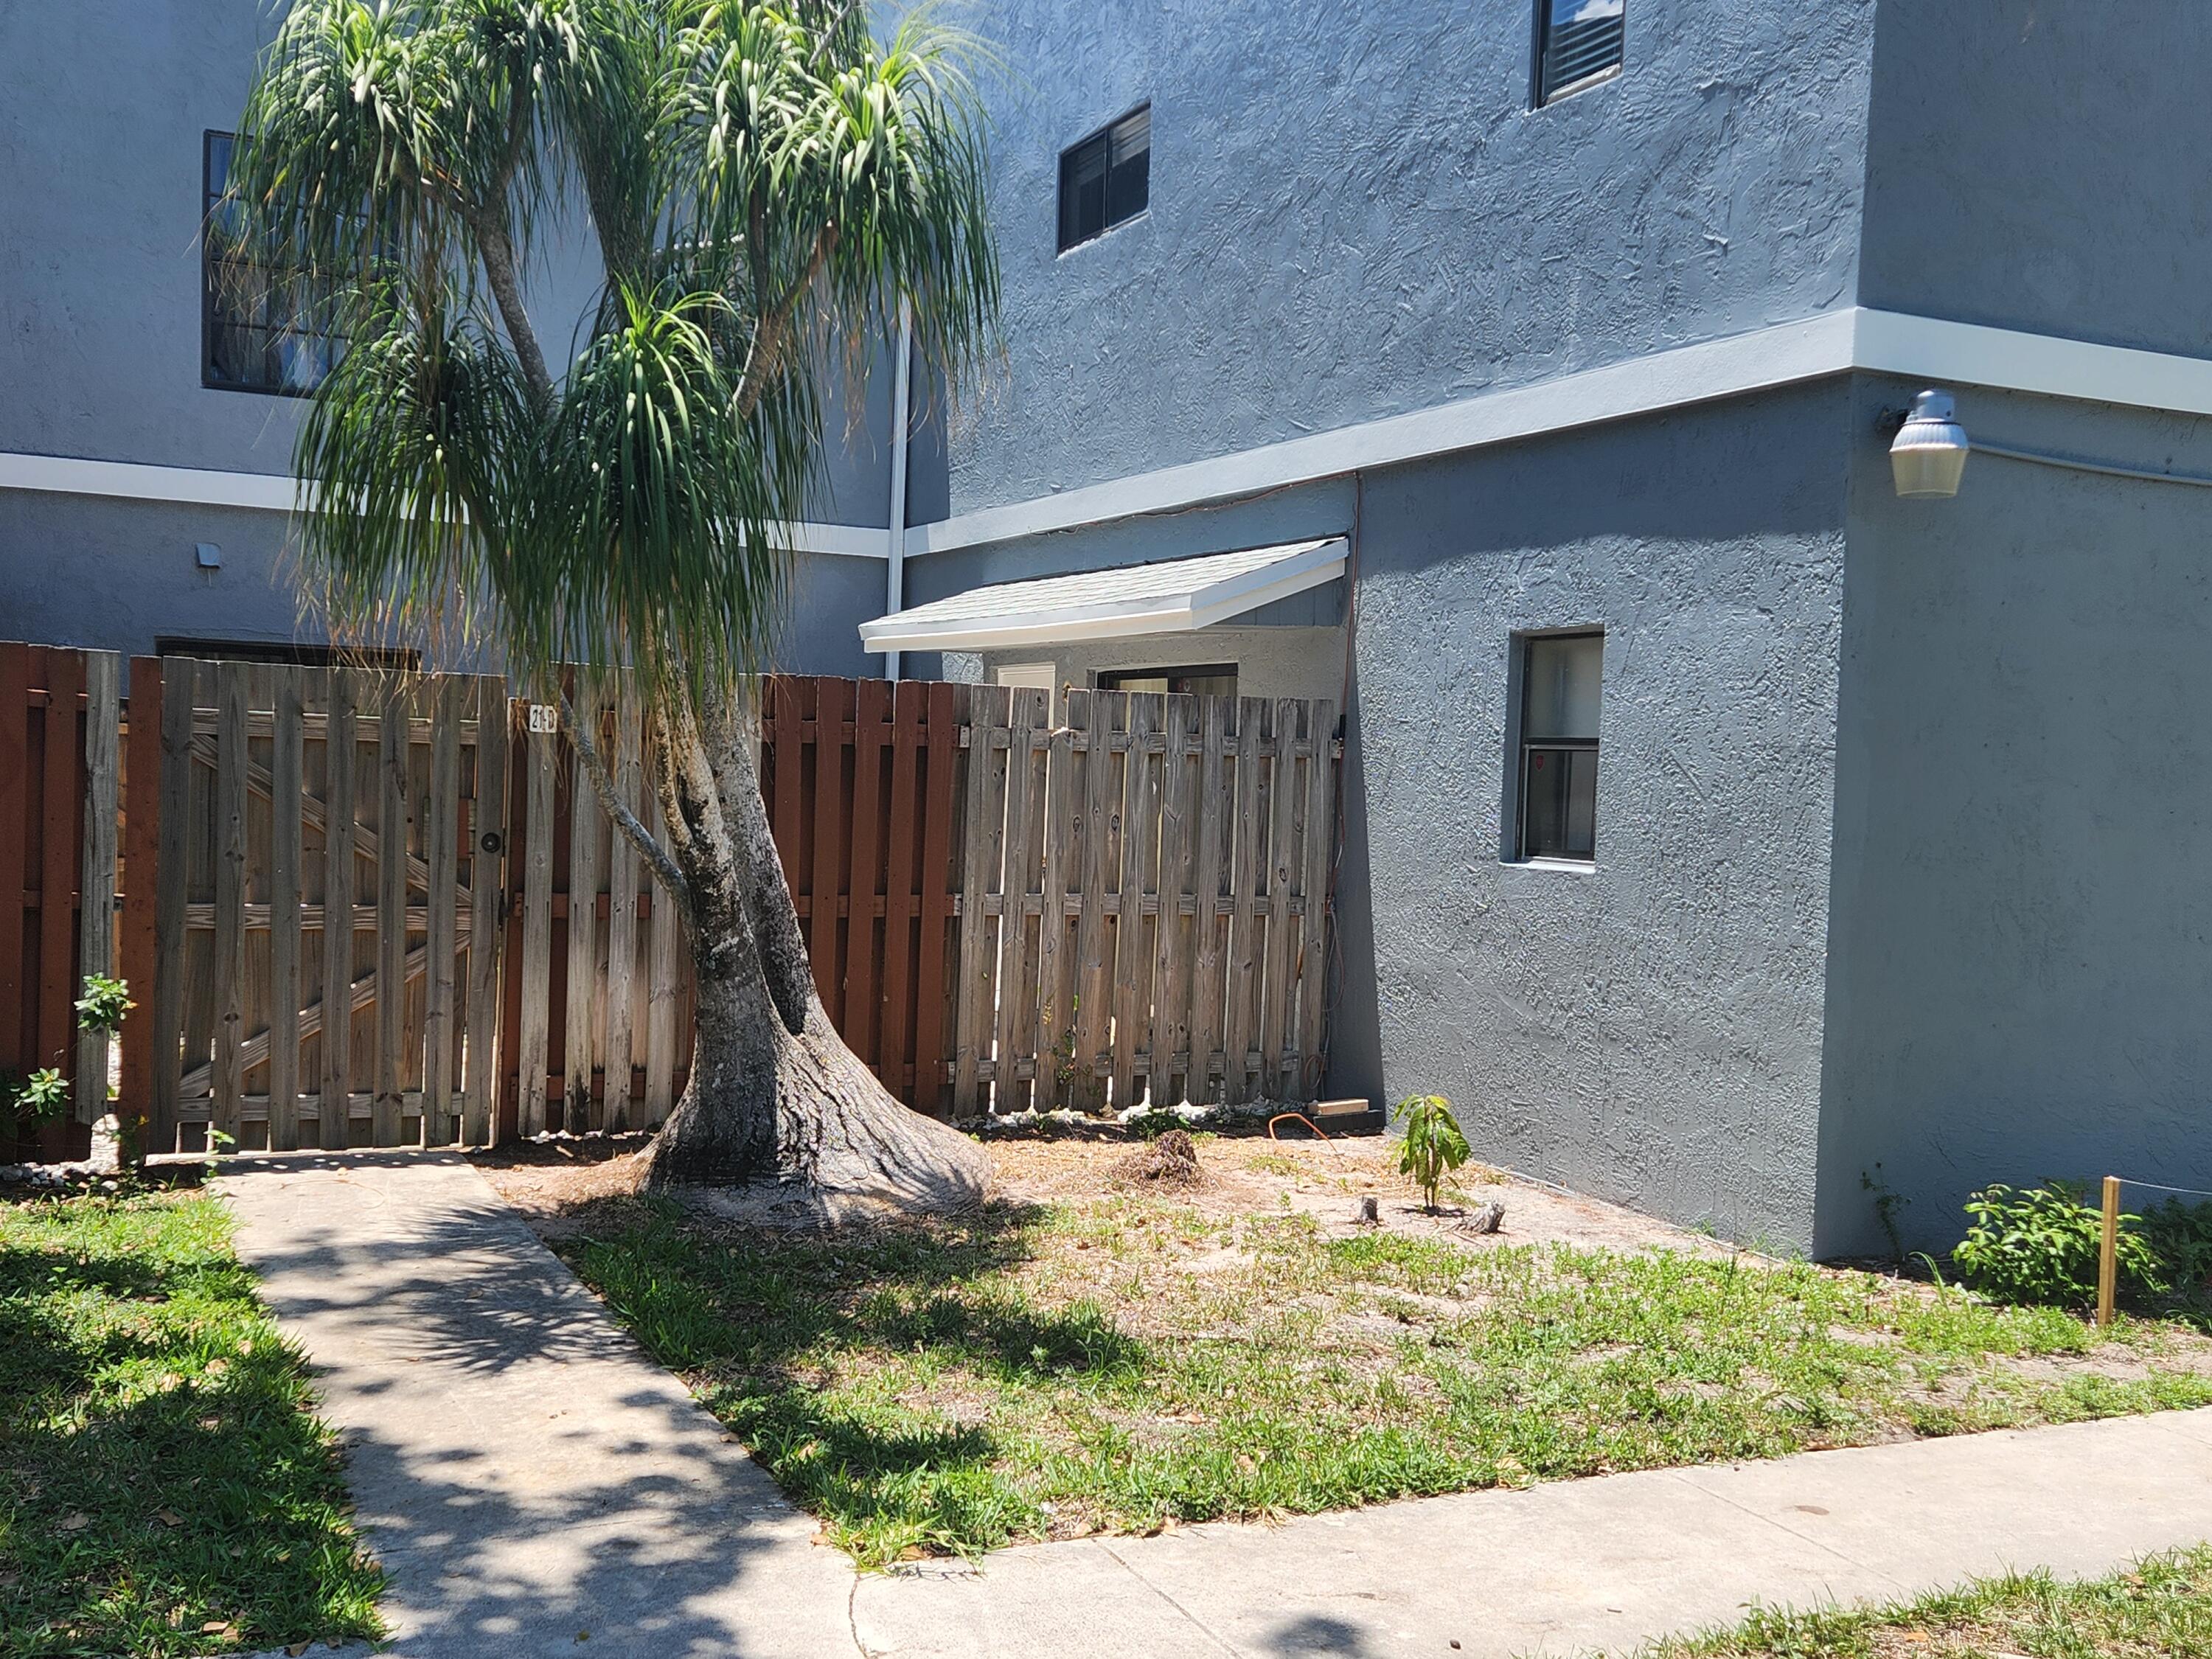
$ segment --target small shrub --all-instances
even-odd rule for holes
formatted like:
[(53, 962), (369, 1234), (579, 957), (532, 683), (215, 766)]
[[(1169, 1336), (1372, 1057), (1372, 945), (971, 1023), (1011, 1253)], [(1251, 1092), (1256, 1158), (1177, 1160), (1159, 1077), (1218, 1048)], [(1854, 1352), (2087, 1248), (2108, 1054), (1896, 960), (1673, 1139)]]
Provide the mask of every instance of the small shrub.
[(2160, 1273), (2177, 1293), (2192, 1297), (2212, 1287), (2212, 1200), (2187, 1205), (2177, 1197), (2145, 1211), (2141, 1222), (2141, 1235), (2155, 1258)]
[[(1951, 1255), (1954, 1264), (1973, 1289), (2001, 1301), (2025, 1304), (2075, 1304), (2095, 1297), (2102, 1233), (2102, 1212), (2056, 1181), (2036, 1188), (2014, 1188), (1996, 1183), (1972, 1194), (1964, 1206), (1974, 1223)], [(2165, 1288), (2152, 1248), (2136, 1231), (2142, 1218), (2123, 1214), (2117, 1248), (2118, 1280), (2123, 1287), (2154, 1292)]]
[(127, 981), (118, 978), (90, 974), (82, 980), (83, 994), (76, 1002), (79, 1027), (87, 1031), (98, 1030), (113, 1034), (118, 1032), (126, 1012), (137, 1006), (129, 999)]
[(33, 1121), (43, 1121), (62, 1115), (68, 1104), (68, 1086), (59, 1070), (50, 1066), (33, 1071), (27, 1079), (17, 1077), (9, 1079), (9, 1091), (15, 1111)]
[(1426, 1209), (1437, 1208), (1437, 1191), (1444, 1176), (1468, 1161), (1472, 1151), (1444, 1097), (1431, 1095), (1411, 1097), (1399, 1103), (1395, 1114), (1403, 1130), (1398, 1167), (1421, 1188)]

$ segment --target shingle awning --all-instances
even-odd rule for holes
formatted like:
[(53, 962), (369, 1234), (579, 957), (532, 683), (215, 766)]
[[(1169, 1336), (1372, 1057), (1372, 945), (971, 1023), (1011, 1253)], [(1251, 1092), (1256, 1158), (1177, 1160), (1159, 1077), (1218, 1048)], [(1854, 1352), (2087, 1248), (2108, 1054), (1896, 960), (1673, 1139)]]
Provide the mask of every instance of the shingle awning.
[(1346, 538), (1334, 538), (994, 585), (971, 590), (864, 623), (860, 630), (865, 649), (872, 652), (927, 650), (986, 650), (1070, 641), (1115, 639), (1200, 629), (1325, 583), (1343, 574), (1348, 549)]

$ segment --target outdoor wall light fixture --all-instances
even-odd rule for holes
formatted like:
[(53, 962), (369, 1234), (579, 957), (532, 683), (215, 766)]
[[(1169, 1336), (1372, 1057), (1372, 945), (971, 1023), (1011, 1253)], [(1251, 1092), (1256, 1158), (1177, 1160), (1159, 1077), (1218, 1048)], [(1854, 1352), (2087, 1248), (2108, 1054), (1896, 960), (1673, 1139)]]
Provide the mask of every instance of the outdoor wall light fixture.
[(1929, 388), (1917, 394), (1889, 448), (1896, 493), (1901, 498), (1956, 496), (1970, 447), (1968, 436), (1955, 418), (1955, 402), (1949, 392)]

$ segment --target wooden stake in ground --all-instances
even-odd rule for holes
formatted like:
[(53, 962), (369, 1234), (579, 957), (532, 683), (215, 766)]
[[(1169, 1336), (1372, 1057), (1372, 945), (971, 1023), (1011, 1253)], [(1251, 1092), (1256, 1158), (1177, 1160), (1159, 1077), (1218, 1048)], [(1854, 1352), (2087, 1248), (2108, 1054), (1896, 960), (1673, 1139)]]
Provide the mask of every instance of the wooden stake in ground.
[(2102, 1182), (2102, 1220), (2096, 1324), (2102, 1328), (2114, 1322), (2117, 1276), (2117, 1249), (2121, 1184), (2119, 1178), (2107, 1176)]

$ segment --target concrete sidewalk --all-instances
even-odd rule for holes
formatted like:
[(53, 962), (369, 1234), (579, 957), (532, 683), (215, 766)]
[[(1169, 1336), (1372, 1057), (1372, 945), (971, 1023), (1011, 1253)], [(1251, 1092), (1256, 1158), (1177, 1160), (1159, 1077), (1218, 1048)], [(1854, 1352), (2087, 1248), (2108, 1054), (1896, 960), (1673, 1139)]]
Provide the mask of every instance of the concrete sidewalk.
[(1209, 1524), (1149, 1539), (1096, 1540), (999, 1552), (975, 1571), (934, 1562), (896, 1578), (862, 1579), (853, 1609), (862, 1651), (878, 1659), (978, 1659), (1062, 1654), (1109, 1659), (1167, 1654), (1388, 1656), (1461, 1653), (1473, 1659), (1632, 1649), (1647, 1638), (1740, 1620), (1750, 1606), (1890, 1601), (2013, 1568), (2048, 1567), (2065, 1577), (2101, 1574), (2140, 1554), (2212, 1539), (2212, 1410), (1801, 1455), (1776, 1462), (1644, 1473), (1410, 1502), (1264, 1528)]
[(1631, 1649), (1647, 1638), (1738, 1619), (1748, 1605), (1890, 1600), (2014, 1567), (2098, 1574), (2144, 1553), (2212, 1539), (2212, 1410), (1826, 1453), (1767, 1462), (1640, 1474), (1409, 1502), (1267, 1528), (1210, 1524), (1146, 1540), (1096, 1540), (1000, 1551), (976, 1567), (943, 1562), (857, 1580), (842, 1553), (809, 1543), (813, 1527), (670, 1376), (646, 1359), (465, 1163), (450, 1155), (356, 1152), (239, 1159), (219, 1183), (238, 1214), (240, 1253), (263, 1275), (264, 1295), (319, 1368), (326, 1416), (346, 1434), (360, 1517), (394, 1583), (385, 1609), (407, 1659), (561, 1653), (916, 1659), (1144, 1659), (1170, 1654), (1507, 1656)]
[(392, 1581), (383, 1610), (405, 1659), (568, 1654), (852, 1659), (850, 1563), (838, 1551), (810, 1544), (814, 1527), (672, 1376), (644, 1357), (471, 1168), (453, 1154), (360, 1152), (230, 1159), (218, 1185), (237, 1215), (240, 1254), (262, 1277), (264, 1296), (316, 1365), (325, 1417), (344, 1434), (359, 1520)]

